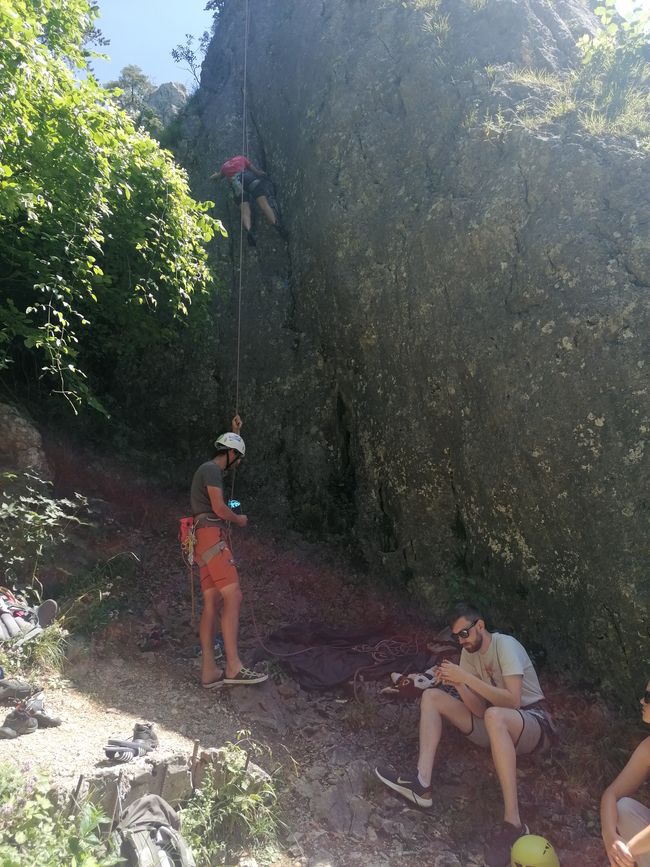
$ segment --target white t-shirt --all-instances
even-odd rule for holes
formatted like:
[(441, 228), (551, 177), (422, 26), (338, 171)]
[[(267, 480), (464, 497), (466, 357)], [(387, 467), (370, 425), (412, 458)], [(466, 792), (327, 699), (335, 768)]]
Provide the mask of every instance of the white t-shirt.
[(498, 688), (505, 688), (504, 676), (513, 675), (522, 675), (521, 708), (545, 699), (537, 675), (525, 649), (514, 637), (494, 632), (487, 653), (476, 652), (470, 653), (463, 649), (461, 653), (460, 664), (461, 668), (475, 675), (483, 681)]

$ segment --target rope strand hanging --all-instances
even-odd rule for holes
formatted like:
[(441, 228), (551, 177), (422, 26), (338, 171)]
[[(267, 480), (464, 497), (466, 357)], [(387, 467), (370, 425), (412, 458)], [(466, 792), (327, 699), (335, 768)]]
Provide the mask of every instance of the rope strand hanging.
[[(240, 231), (238, 287), (236, 356), (235, 415), (239, 416), (240, 372), (241, 346), (241, 321), (243, 286), (243, 236), (244, 228), (243, 219), (244, 185), (242, 184), (240, 203)], [(245, 0), (244, 25), (244, 48), (242, 94), (242, 153), (248, 159), (249, 150), (248, 145), (247, 102), (247, 68), (249, 33), (249, 0)], [(236, 473), (236, 469), (233, 469), (231, 488), (231, 500), (234, 496)]]

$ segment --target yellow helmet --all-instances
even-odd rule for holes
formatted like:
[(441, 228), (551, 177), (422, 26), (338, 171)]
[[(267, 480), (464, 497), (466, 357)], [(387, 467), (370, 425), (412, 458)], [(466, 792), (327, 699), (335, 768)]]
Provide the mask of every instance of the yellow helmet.
[(514, 844), (511, 851), (511, 867), (560, 867), (560, 863), (553, 847), (550, 842), (541, 836), (528, 834), (521, 837)]

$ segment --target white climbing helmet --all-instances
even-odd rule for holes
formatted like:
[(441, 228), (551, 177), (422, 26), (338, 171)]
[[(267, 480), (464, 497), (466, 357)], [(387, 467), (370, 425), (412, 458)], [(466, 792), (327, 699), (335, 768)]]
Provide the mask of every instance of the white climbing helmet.
[(232, 432), (228, 432), (221, 435), (214, 443), (215, 448), (227, 451), (232, 449), (238, 452), (243, 459), (245, 452), (245, 443), (241, 436)]

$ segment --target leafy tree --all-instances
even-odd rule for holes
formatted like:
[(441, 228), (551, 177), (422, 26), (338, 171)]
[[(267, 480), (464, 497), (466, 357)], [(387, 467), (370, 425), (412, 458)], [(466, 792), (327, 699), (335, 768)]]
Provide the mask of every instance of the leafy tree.
[(167, 344), (196, 294), (205, 292), (211, 279), (204, 246), (222, 226), (206, 214), (212, 203), (197, 203), (190, 197), (186, 173), (121, 111), (91, 75), (82, 80), (77, 71), (86, 69), (87, 53), (82, 46), (93, 25), (94, 13), (87, 0), (0, 0), (0, 37), (3, 47), (0, 76), (0, 372), (6, 380), (13, 366), (14, 381), (36, 380), (66, 397), (75, 408), (84, 399), (97, 403), (85, 374), (101, 372), (141, 339), (139, 335), (164, 333)]
[(200, 72), (203, 60), (211, 39), (211, 35), (208, 31), (204, 31), (198, 41), (197, 48), (194, 47), (195, 37), (191, 34), (186, 34), (186, 38), (184, 43), (179, 43), (171, 52), (172, 59), (184, 69), (191, 73), (197, 85), (200, 85)]
[(149, 77), (136, 65), (127, 65), (121, 70), (119, 78), (106, 84), (107, 90), (119, 89), (120, 93), (117, 98), (118, 104), (132, 117), (137, 117), (146, 103), (146, 98), (155, 90), (155, 86)]

